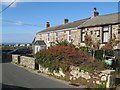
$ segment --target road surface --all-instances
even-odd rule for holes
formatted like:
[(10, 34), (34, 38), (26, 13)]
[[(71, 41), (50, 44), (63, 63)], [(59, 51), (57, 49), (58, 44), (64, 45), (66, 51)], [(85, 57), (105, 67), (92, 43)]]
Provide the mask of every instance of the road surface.
[(17, 66), (9, 62), (4, 62), (6, 63), (2, 63), (2, 82), (3, 88), (26, 88), (24, 89), (31, 88), (71, 88), (73, 87), (69, 85), (60, 81), (55, 80), (48, 78), (47, 78), (43, 76), (32, 73), (31, 72)]

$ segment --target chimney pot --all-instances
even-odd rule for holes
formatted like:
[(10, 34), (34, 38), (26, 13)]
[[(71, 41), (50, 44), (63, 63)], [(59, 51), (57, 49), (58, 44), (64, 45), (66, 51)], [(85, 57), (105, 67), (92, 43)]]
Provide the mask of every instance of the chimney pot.
[(50, 27), (50, 23), (48, 22), (46, 22), (46, 28), (49, 28)]
[(94, 8), (95, 11), (98, 9)]
[(95, 7), (92, 13), (92, 17), (90, 18), (93, 18), (97, 16), (99, 16), (99, 12), (97, 11), (96, 7)]
[(64, 24), (68, 23), (70, 21), (68, 19), (64, 19)]

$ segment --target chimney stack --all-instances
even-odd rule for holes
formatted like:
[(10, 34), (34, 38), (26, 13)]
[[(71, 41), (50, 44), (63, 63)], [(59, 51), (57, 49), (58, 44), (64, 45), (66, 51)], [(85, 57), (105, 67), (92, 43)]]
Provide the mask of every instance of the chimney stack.
[(92, 13), (92, 17), (90, 18), (93, 18), (100, 15), (99, 14), (99, 13), (95, 7)]
[(64, 24), (68, 23), (70, 21), (68, 19), (64, 19)]
[(46, 22), (46, 28), (49, 28), (50, 27), (50, 23), (48, 22)]

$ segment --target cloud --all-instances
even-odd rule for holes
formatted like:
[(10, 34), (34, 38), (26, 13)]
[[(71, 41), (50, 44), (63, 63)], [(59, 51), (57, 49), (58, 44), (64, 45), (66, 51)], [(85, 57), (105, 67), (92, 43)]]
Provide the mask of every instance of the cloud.
[(9, 7), (16, 7), (17, 3), (21, 1), (22, 0), (15, 0), (17, 1), (14, 0), (3, 0), (1, 4), (5, 6), (11, 5), (10, 4), (14, 1), (16, 1)]
[(21, 21), (17, 21), (15, 24), (19, 26), (23, 25), (23, 22)]

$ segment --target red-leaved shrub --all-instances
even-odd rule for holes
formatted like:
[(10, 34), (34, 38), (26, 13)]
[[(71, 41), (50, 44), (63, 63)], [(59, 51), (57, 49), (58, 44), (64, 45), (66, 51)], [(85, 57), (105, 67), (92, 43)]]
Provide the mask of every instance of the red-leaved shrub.
[(76, 49), (69, 46), (57, 46), (44, 50), (44, 52), (42, 52), (47, 60), (49, 60), (55, 62), (60, 62), (72, 64), (77, 65), (81, 64), (80, 63), (88, 60), (87, 56), (88, 58), (88, 56), (81, 51), (80, 50), (76, 50)]

